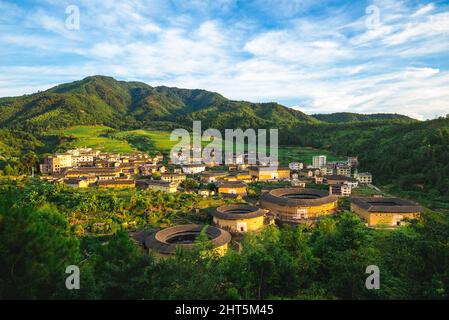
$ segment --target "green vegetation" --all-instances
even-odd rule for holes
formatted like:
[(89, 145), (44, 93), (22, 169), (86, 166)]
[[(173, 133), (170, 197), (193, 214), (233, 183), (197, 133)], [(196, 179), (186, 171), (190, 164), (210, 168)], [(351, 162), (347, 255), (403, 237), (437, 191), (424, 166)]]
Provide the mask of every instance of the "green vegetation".
[(117, 81), (111, 77), (95, 76), (71, 83), (58, 86), (47, 91), (15, 98), (0, 99), (0, 127), (17, 128), (34, 132), (40, 132), (77, 125), (91, 125), (100, 124), (119, 129), (133, 129), (148, 128), (157, 129), (162, 127), (166, 130), (182, 127), (191, 128), (192, 120), (201, 120), (206, 128), (232, 128), (236, 127), (247, 128), (290, 127), (303, 123), (316, 123), (316, 119), (308, 116), (301, 112), (273, 103), (253, 103), (229, 100), (216, 93), (209, 92), (202, 90), (191, 90), (163, 87), (151, 87), (143, 83)]
[[(227, 202), (219, 198), (213, 199), (205, 199), (195, 194), (179, 193), (172, 194), (135, 189), (99, 189), (95, 188), (79, 189), (49, 184), (38, 179), (25, 179), (14, 181), (4, 181), (0, 186), (0, 195), (4, 198), (15, 197), (19, 207), (29, 204), (44, 208), (47, 203), (56, 208), (69, 220), (72, 231), (77, 235), (108, 235), (124, 227), (130, 230), (140, 230), (146, 228), (165, 227), (181, 223), (188, 223), (197, 222), (208, 223), (209, 219), (204, 210), (210, 207), (217, 207)], [(13, 189), (17, 194), (9, 192)], [(197, 215), (196, 209), (200, 210)]]
[(175, 141), (170, 141), (170, 132), (158, 131), (136, 130), (128, 131), (117, 132), (110, 135), (112, 138), (122, 139), (126, 141), (135, 148), (141, 151), (149, 153), (159, 152), (168, 153), (173, 147), (177, 142)]
[(385, 192), (380, 192), (375, 189), (365, 185), (360, 185), (356, 188), (352, 189), (352, 195), (355, 196), (363, 196), (370, 197), (378, 195), (389, 195)]
[[(59, 135), (70, 138), (68, 142), (63, 143), (58, 147), (61, 149), (66, 149), (84, 147), (90, 147), (101, 151), (108, 152), (130, 153), (138, 151), (125, 140), (118, 139), (114, 139), (106, 134), (114, 130), (112, 128), (105, 126), (77, 126), (62, 130), (59, 130)], [(50, 135), (58, 133), (54, 131), (49, 133)]]
[(325, 114), (316, 114), (312, 116), (321, 121), (330, 123), (353, 122), (367, 121), (390, 120), (400, 120), (413, 122), (417, 121), (409, 117), (403, 115), (397, 114), (380, 113), (376, 114), (363, 114), (344, 112), (339, 113)]
[(342, 161), (347, 159), (337, 155), (331, 152), (326, 150), (307, 147), (305, 147), (279, 146), (279, 160), (282, 165), (287, 165), (292, 162), (301, 162), (309, 164), (312, 164), (312, 157), (319, 155), (327, 155), (327, 161)]
[[(121, 224), (127, 216), (158, 217), (173, 220), (195, 217), (195, 213), (187, 213), (182, 207), (190, 207), (196, 200), (191, 195), (179, 195), (171, 199), (164, 195), (152, 195), (130, 190), (113, 191), (103, 195), (94, 191), (91, 197), (78, 190), (70, 191), (62, 188), (34, 182), (31, 186), (8, 183), (1, 186), (0, 213), (0, 299), (22, 298), (31, 299), (245, 299), (449, 299), (449, 219), (447, 215), (429, 212), (394, 232), (367, 228), (355, 214), (347, 212), (323, 219), (314, 227), (269, 227), (259, 235), (247, 235), (243, 241), (241, 253), (232, 249), (222, 258), (210, 254), (204, 255), (204, 244), (200, 239), (191, 252), (179, 251), (172, 259), (160, 260), (140, 249), (129, 237), (127, 231), (154, 226), (152, 218), (136, 228)], [(110, 219), (118, 226), (103, 233), (80, 232), (81, 219), (89, 219), (90, 212), (107, 225)], [(70, 291), (65, 288), (65, 267), (74, 264), (81, 268), (81, 289)], [(369, 264), (379, 266), (381, 277), (380, 290), (365, 290), (366, 268)], [(112, 217), (102, 216), (102, 212), (110, 211)], [(83, 216), (74, 212), (84, 211), (88, 213)]]

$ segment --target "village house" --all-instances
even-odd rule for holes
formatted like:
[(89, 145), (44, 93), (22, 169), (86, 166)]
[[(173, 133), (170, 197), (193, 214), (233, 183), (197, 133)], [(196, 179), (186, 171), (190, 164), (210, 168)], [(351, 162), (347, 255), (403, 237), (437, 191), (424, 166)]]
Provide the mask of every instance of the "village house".
[(254, 180), (257, 181), (282, 180), (290, 179), (290, 170), (288, 167), (268, 166), (250, 166), (249, 169), (249, 173)]
[(232, 182), (225, 181), (221, 182), (220, 182), (218, 186), (218, 190), (219, 194), (237, 195), (242, 196), (246, 196), (247, 192), (247, 187), (246, 183), (237, 181)]
[(200, 182), (205, 183), (213, 183), (217, 182), (221, 179), (227, 177), (229, 174), (229, 172), (221, 171), (205, 171), (200, 174)]
[(133, 180), (104, 180), (102, 181), (97, 181), (96, 185), (99, 187), (104, 188), (134, 188), (135, 186), (135, 181)]
[(293, 163), (289, 163), (289, 166), (290, 170), (297, 171), (298, 171), (304, 168), (304, 164), (300, 162), (291, 162)]
[(49, 174), (60, 173), (63, 169), (70, 168), (73, 166), (72, 161), (72, 155), (68, 154), (56, 154), (53, 156), (49, 156), (44, 159), (44, 163), (40, 165), (40, 170), (42, 174)]
[(324, 177), (322, 176), (315, 176), (314, 178), (315, 184), (323, 184), (324, 180)]
[(136, 182), (136, 186), (143, 189), (149, 189), (155, 191), (159, 191), (169, 193), (173, 193), (177, 192), (177, 184), (173, 182), (164, 181), (160, 180), (137, 180)]
[(336, 174), (339, 175), (350, 177), (351, 175), (351, 167), (347, 166), (337, 166), (336, 170)]
[(145, 164), (139, 167), (140, 173), (143, 176), (150, 176), (155, 173), (157, 172), (164, 173), (167, 171), (166, 167), (163, 165), (151, 164), (145, 163)]
[(66, 186), (76, 188), (87, 188), (89, 185), (89, 183), (87, 179), (65, 179), (62, 181)]
[(247, 163), (241, 163), (243, 164), (238, 164), (237, 169), (237, 170), (242, 171), (246, 170), (251, 166)]
[(111, 162), (106, 160), (96, 159), (95, 159), (93, 163), (93, 166), (97, 168), (113, 168), (121, 166), (119, 162)]
[(335, 171), (335, 170), (333, 166), (328, 164), (328, 165), (325, 166), (320, 169), (320, 174), (324, 176), (327, 175), (333, 175)]
[(321, 169), (322, 167), (326, 166), (327, 158), (325, 155), (322, 155), (318, 156), (313, 156), (312, 158), (312, 162), (313, 168)]
[(291, 184), (292, 187), (305, 188), (307, 183), (306, 182), (306, 181), (296, 179), (292, 179)]
[(186, 165), (183, 165), (182, 167), (183, 173), (190, 175), (193, 175), (198, 174), (206, 170), (206, 165), (204, 164), (190, 164)]
[(178, 185), (182, 183), (182, 182), (186, 180), (186, 176), (185, 174), (177, 173), (163, 173), (161, 176), (161, 180), (163, 181), (172, 182)]
[(330, 185), (329, 186), (329, 194), (334, 196), (341, 197), (347, 197), (351, 196), (352, 192), (352, 188), (350, 186), (343, 184), (332, 184)]
[(120, 177), (121, 170), (117, 168), (95, 168), (78, 168), (66, 169), (63, 173), (65, 178), (90, 178), (94, 177), (99, 178), (103, 180)]
[(356, 213), (366, 222), (369, 227), (376, 227), (380, 226), (393, 227), (397, 227), (403, 224), (403, 219), (412, 219), (417, 218), (424, 209), (418, 204), (408, 200), (391, 197), (356, 197), (351, 199), (351, 211)]
[(298, 173), (300, 177), (305, 177), (310, 178), (314, 177), (314, 175), (315, 171), (312, 169), (300, 169)]
[(176, 173), (180, 174), (184, 171), (182, 171), (182, 167), (174, 167), (173, 169), (173, 173)]
[(354, 174), (354, 178), (358, 180), (361, 184), (372, 184), (372, 174), (367, 172), (362, 172), (364, 173), (356, 173)]
[(215, 191), (207, 189), (200, 189), (196, 192), (201, 196), (205, 197), (209, 197), (215, 195)]
[(339, 175), (332, 175), (330, 176), (325, 176), (324, 178), (324, 182), (329, 185), (346, 185), (352, 188), (354, 188), (358, 187), (358, 181), (355, 179), (350, 177)]
[(234, 172), (222, 178), (222, 180), (227, 181), (242, 181), (247, 183), (251, 183), (253, 178), (252, 177), (249, 172), (250, 171), (241, 171), (237, 172)]

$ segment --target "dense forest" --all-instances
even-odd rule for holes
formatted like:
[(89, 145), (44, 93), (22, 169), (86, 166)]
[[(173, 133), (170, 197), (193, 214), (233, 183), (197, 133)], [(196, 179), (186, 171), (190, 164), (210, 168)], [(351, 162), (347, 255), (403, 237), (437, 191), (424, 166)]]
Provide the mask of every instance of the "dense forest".
[[(130, 238), (127, 231), (134, 228), (119, 221), (107, 221), (107, 217), (100, 215), (99, 219), (116, 227), (105, 230), (93, 229), (83, 231), (76, 227), (85, 224), (83, 213), (92, 204), (95, 214), (115, 210), (116, 219), (146, 217), (146, 227), (158, 226), (157, 212), (174, 210), (164, 223), (171, 223), (180, 216), (182, 206), (188, 206), (197, 200), (191, 198), (185, 199), (181, 196), (145, 204), (136, 191), (131, 190), (105, 194), (93, 203), (86, 203), (86, 195), (80, 190), (70, 190), (36, 181), (28, 181), (24, 183), (3, 183), (0, 188), (0, 299), (210, 299), (445, 299), (449, 298), (449, 216), (428, 211), (418, 220), (414, 220), (394, 232), (370, 229), (353, 213), (347, 212), (321, 220), (316, 227), (270, 227), (258, 235), (250, 235), (243, 241), (241, 253), (231, 248), (223, 258), (203, 254), (206, 244), (199, 239), (191, 252), (179, 251), (172, 259), (160, 260), (140, 249)], [(81, 289), (70, 291), (65, 288), (66, 269), (67, 265), (78, 265), (81, 271)], [(371, 264), (380, 268), (380, 290), (365, 289), (366, 269)], [(135, 198), (131, 212), (128, 202), (129, 197)], [(149, 197), (165, 197), (159, 193)], [(167, 208), (156, 207), (155, 202)], [(101, 194), (94, 192), (95, 198)]]
[(311, 115), (315, 118), (321, 121), (331, 123), (341, 123), (354, 122), (367, 121), (388, 120), (398, 120), (415, 121), (411, 118), (403, 115), (397, 114), (382, 113), (372, 114), (363, 114), (344, 112), (339, 113), (323, 114), (317, 114)]

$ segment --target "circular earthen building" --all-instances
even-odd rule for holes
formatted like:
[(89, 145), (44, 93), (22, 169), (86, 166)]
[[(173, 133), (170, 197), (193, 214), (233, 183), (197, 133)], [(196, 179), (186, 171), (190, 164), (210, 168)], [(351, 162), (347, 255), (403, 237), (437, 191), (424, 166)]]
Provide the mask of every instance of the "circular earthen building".
[(295, 188), (279, 188), (262, 194), (260, 201), (261, 207), (270, 210), (281, 222), (292, 223), (297, 223), (312, 222), (319, 219), (324, 216), (332, 214), (337, 211), (337, 198), (329, 195), (328, 191), (311, 189)]
[(230, 205), (226, 205), (219, 207), (212, 213), (214, 226), (215, 225), (228, 231), (234, 234), (257, 231), (263, 228), (265, 224), (265, 215), (267, 211), (263, 209), (245, 204), (232, 204)]
[[(189, 225), (184, 225), (176, 226), (164, 229), (152, 233), (145, 239), (145, 246), (151, 251), (159, 256), (164, 257), (174, 254), (176, 252), (176, 248), (180, 247), (187, 250), (192, 249), (197, 238), (205, 226), (203, 225), (191, 224)], [(214, 251), (221, 255), (225, 253), (231, 240), (231, 236), (229, 232), (213, 226), (207, 226), (206, 233), (207, 237), (208, 237)]]

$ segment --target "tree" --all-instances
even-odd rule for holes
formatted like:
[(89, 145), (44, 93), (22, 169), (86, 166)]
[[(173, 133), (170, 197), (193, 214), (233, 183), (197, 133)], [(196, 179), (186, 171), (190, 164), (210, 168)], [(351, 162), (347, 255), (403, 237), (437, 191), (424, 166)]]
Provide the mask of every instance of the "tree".
[(76, 265), (79, 261), (79, 242), (74, 238), (70, 236), (67, 222), (57, 210), (47, 207), (40, 209), (32, 207), (17, 207), (12, 205), (16, 200), (12, 197), (0, 203), (0, 299), (49, 299), (58, 289), (65, 287), (66, 267), (70, 265)]
[(9, 164), (7, 164), (4, 169), (4, 173), (6, 176), (10, 176), (15, 175), (15, 171), (11, 165)]

